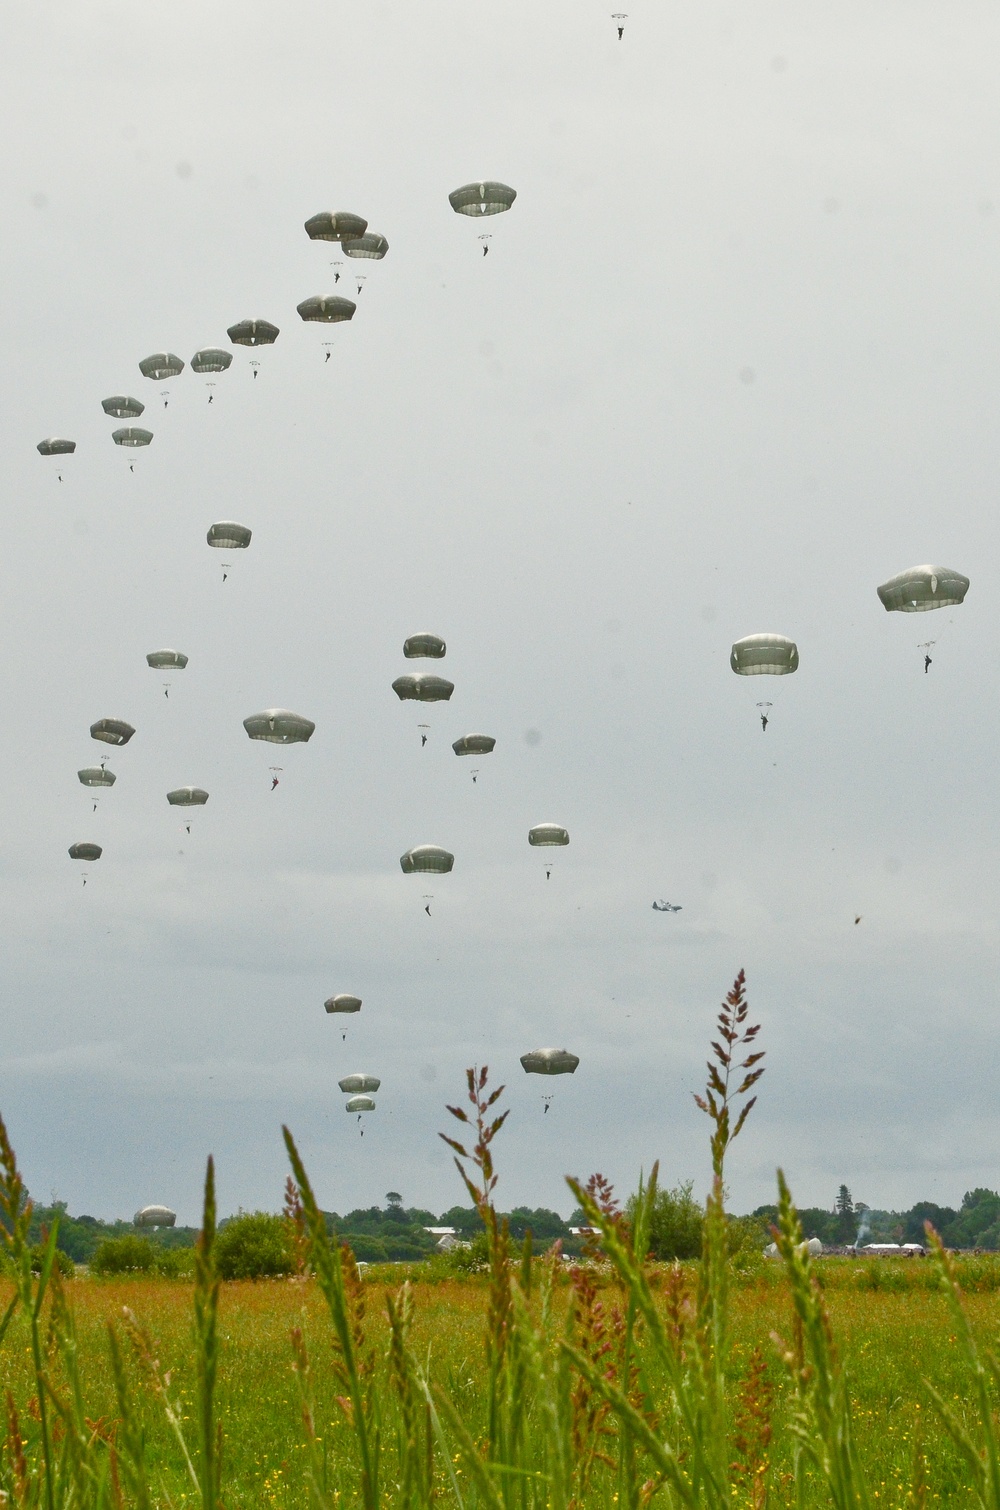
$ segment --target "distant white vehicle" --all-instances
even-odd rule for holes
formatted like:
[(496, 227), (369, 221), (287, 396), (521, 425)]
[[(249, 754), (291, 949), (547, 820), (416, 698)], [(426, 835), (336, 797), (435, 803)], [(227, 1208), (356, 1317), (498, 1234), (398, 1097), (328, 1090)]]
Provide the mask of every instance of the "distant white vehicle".
[(880, 1242), (865, 1244), (862, 1251), (891, 1255), (896, 1254), (924, 1253), (925, 1249), (923, 1245), (918, 1243), (906, 1243), (902, 1244), (890, 1242)]

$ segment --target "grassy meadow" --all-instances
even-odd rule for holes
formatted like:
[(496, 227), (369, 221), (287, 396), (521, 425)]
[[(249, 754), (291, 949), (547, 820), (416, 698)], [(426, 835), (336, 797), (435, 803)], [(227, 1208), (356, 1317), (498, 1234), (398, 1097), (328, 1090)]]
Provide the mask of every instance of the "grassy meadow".
[(468, 1072), (466, 1105), (452, 1109), (456, 1165), (486, 1230), (484, 1272), (453, 1278), (440, 1266), (384, 1266), (360, 1274), (350, 1250), (331, 1237), (290, 1133), (284, 1134), (292, 1172), (284, 1229), (298, 1271), (293, 1279), (221, 1282), (218, 1259), (213, 1165), (208, 1162), (202, 1223), (190, 1278), (64, 1276), (56, 1262), (55, 1229), (41, 1253), (28, 1242), (33, 1212), (0, 1121), (0, 1232), (6, 1247), (0, 1316), (5, 1421), (0, 1452), (0, 1504), (49, 1510), (252, 1510), (256, 1507), (379, 1510), (646, 1510), (758, 1510), (831, 1506), (836, 1510), (912, 1509), (949, 1502), (1000, 1510), (1000, 1365), (990, 1350), (1000, 1289), (1000, 1258), (949, 1255), (932, 1231), (927, 1259), (811, 1258), (789, 1191), (780, 1173), (776, 1262), (745, 1246), (724, 1208), (725, 1156), (746, 1122), (763, 1069), (740, 975), (722, 1006), (701, 1108), (710, 1119), (713, 1172), (698, 1261), (658, 1265), (647, 1258), (658, 1193), (656, 1167), (623, 1211), (602, 1177), (569, 1186), (597, 1237), (583, 1262), (516, 1251), (494, 1205), (494, 1144), (506, 1117), (484, 1070)]
[[(902, 1506), (908, 1501), (917, 1441), (927, 1457), (928, 1503), (969, 1502), (969, 1480), (959, 1454), (928, 1402), (920, 1380), (927, 1378), (960, 1409), (972, 1406), (967, 1371), (944, 1295), (911, 1283), (912, 1261), (882, 1260), (880, 1266), (896, 1271), (898, 1288), (871, 1288), (860, 1264), (834, 1258), (820, 1264), (832, 1323), (849, 1377), (858, 1454), (867, 1471), (873, 1498), (881, 1505)], [(222, 1453), (224, 1502), (232, 1510), (261, 1506), (297, 1507), (306, 1504), (308, 1466), (290, 1336), (295, 1326), (303, 1330), (316, 1368), (317, 1429), (326, 1450), (330, 1488), (345, 1506), (357, 1503), (358, 1458), (350, 1422), (335, 1401), (341, 1389), (328, 1366), (333, 1332), (323, 1296), (312, 1280), (227, 1283), (220, 1294), (219, 1415), (225, 1426)], [(73, 1282), (72, 1292), (87, 1418), (106, 1427), (118, 1417), (114, 1385), (107, 1366), (106, 1322), (129, 1309), (152, 1338), (156, 1355), (189, 1427), (195, 1416), (196, 1381), (192, 1365), (192, 1293), (190, 1284), (145, 1279)], [(411, 1282), (415, 1312), (411, 1345), (450, 1393), (475, 1437), (486, 1431), (485, 1338), (490, 1281), (477, 1278), (431, 1284)], [(794, 1504), (792, 1439), (782, 1423), (791, 1398), (773, 1332), (789, 1340), (795, 1331), (792, 1302), (777, 1272), (739, 1283), (732, 1296), (733, 1376), (739, 1393), (755, 1348), (762, 1351), (776, 1396), (770, 1476), (774, 1503)], [(141, 1419), (149, 1441), (150, 1475), (159, 1502), (188, 1507), (201, 1503), (160, 1402), (148, 1385), (139, 1385)], [(389, 1341), (385, 1298), (398, 1292), (388, 1268), (364, 1280), (365, 1329), (387, 1386)], [(16, 1400), (28, 1401), (33, 1393), (33, 1371), (23, 1323), (8, 1334), (4, 1381)], [(995, 1334), (999, 1299), (990, 1293), (966, 1297), (973, 1328), (986, 1339)], [(602, 1275), (600, 1294), (609, 1311), (622, 1302), (611, 1276)], [(558, 1307), (563, 1316), (573, 1300), (567, 1276), (560, 1281)], [(689, 1291), (697, 1278), (693, 1264), (686, 1266)], [(809, 1502), (826, 1503), (821, 1485)], [(466, 1475), (454, 1464), (459, 1484)]]

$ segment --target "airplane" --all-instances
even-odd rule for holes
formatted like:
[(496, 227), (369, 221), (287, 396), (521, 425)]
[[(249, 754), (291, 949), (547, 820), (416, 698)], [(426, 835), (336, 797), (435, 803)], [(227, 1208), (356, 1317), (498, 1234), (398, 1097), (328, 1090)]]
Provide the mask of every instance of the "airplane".
[(661, 912), (672, 913), (676, 913), (682, 910), (682, 906), (669, 903), (661, 899), (658, 903), (655, 899), (652, 905), (653, 909)]

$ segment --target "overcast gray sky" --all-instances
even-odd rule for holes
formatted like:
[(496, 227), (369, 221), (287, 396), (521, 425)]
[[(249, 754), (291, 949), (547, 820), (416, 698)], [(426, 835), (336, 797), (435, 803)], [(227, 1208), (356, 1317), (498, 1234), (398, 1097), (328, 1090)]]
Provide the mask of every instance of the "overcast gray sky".
[[(0, 1104), (34, 1193), (107, 1218), (159, 1200), (196, 1222), (205, 1154), (216, 1154), (222, 1210), (281, 1204), (283, 1120), (295, 1130), (323, 1204), (342, 1211), (395, 1191), (436, 1211), (465, 1198), (437, 1134), (472, 1062), (507, 1082), (512, 1113), (499, 1148), (501, 1202), (572, 1207), (562, 1176), (602, 1170), (625, 1192), (658, 1156), (666, 1180), (707, 1179), (707, 1130), (693, 1105), (718, 1002), (742, 965), (768, 1060), (760, 1101), (729, 1169), (736, 1209), (771, 1200), (780, 1163), (801, 1203), (830, 1205), (841, 1180), (872, 1205), (957, 1201), (973, 1185), (997, 1186), (997, 407), (1000, 390), (1000, 101), (994, 4), (634, 1), (622, 43), (598, 0), (399, 2), (6, 0), (3, 5), (0, 309), (6, 344), (0, 425), (6, 470), (2, 572), (8, 768), (0, 865), (5, 936)], [(301, 223), (320, 209), (352, 209), (390, 239), (347, 327), (301, 325), (295, 304), (332, 288), (336, 248), (307, 240)], [(282, 327), (254, 382), (242, 348), (213, 394), (187, 369), (163, 401), (136, 363), (159, 348), (189, 356), (247, 316)], [(391, 694), (406, 634), (443, 634), (455, 693), (420, 750), (414, 709)], [(967, 572), (973, 583), (962, 608), (918, 617), (884, 613), (875, 584), (925, 560)], [(802, 668), (781, 682), (732, 676), (731, 641), (762, 629), (794, 637)], [(104, 715), (137, 727), (95, 816), (75, 772), (101, 755), (87, 728)], [(491, 220), (488, 258), (447, 192), (482, 175), (517, 187), (514, 210)], [(155, 440), (130, 473), (99, 402), (116, 391), (143, 398)], [(241, 719), (276, 704), (316, 720), (312, 742), (286, 751), (247, 741)], [(362, 1140), (335, 1083), (354, 1069), (380, 1074), (383, 1088)], [(399, 854), (424, 841), (453, 850), (455, 871), (431, 885), (400, 873)], [(255, 532), (225, 585), (204, 531), (229, 517)], [(550, 1043), (580, 1054), (578, 1073), (549, 1083), (521, 1072), (519, 1054)], [(570, 829), (549, 883), (526, 829), (544, 820)], [(450, 741), (474, 729), (498, 738), (475, 786)], [(165, 791), (192, 782), (212, 793), (188, 838)], [(191, 656), (166, 698), (144, 655), (166, 644)], [(364, 997), (345, 1044), (321, 1003), (340, 990)], [(86, 838), (105, 846), (85, 888), (66, 847)], [(63, 469), (34, 450), (53, 433), (79, 442)], [(926, 677), (917, 642), (938, 638)], [(766, 736), (753, 705), (775, 702)]]

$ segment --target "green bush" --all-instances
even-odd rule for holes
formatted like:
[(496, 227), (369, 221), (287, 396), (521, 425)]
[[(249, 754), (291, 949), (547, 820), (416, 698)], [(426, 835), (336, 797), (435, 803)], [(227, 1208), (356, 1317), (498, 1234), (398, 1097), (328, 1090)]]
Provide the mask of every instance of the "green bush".
[(155, 1268), (156, 1273), (165, 1278), (193, 1278), (195, 1262), (195, 1251), (192, 1247), (160, 1248), (157, 1244)]
[(120, 1237), (103, 1239), (95, 1250), (89, 1264), (91, 1272), (103, 1276), (121, 1275), (127, 1273), (150, 1273), (155, 1269), (158, 1255), (156, 1248), (149, 1238), (135, 1234), (126, 1234)]
[[(67, 1254), (57, 1248), (55, 1254), (55, 1265), (63, 1277), (73, 1277), (75, 1273), (75, 1264)], [(42, 1265), (46, 1244), (37, 1242), (30, 1250), (31, 1271), (37, 1274), (41, 1272)]]
[(242, 1212), (228, 1221), (218, 1234), (215, 1251), (219, 1275), (228, 1280), (264, 1278), (290, 1274), (296, 1271), (288, 1223), (284, 1217), (259, 1211), (251, 1213)]
[[(701, 1252), (704, 1211), (702, 1207), (693, 1197), (693, 1181), (679, 1183), (675, 1188), (658, 1190), (652, 1212), (649, 1230), (649, 1255), (660, 1260), (699, 1258)], [(630, 1221), (634, 1219), (637, 1202), (633, 1196), (627, 1204), (626, 1213)]]

